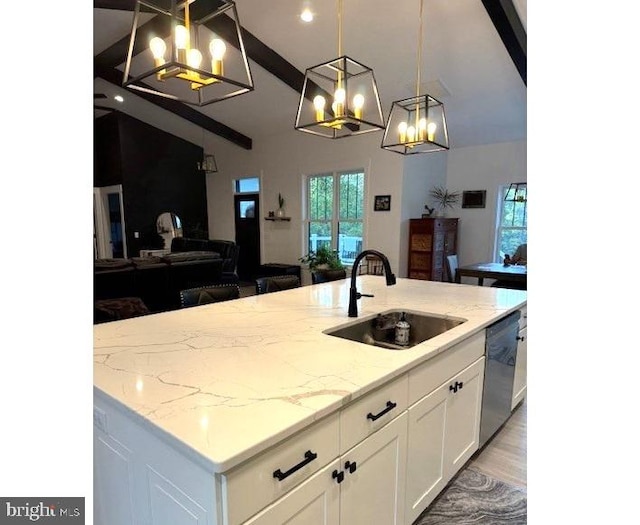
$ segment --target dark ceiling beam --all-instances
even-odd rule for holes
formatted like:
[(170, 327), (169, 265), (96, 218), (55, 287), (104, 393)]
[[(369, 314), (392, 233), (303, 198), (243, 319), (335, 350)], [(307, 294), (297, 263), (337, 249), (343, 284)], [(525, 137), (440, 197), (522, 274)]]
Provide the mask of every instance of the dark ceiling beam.
[[(199, 111), (186, 104), (174, 100), (156, 96), (149, 93), (135, 91), (135, 95), (144, 99), (201, 127), (243, 148), (248, 150), (252, 149), (252, 139), (222, 123), (211, 118)], [(123, 73), (115, 68), (107, 68), (94, 61), (94, 75), (99, 77), (115, 85), (121, 85)]]
[(482, 3), (485, 8), (509, 54), (525, 85), (527, 84), (526, 32), (519, 16), (513, 4), (513, 0), (482, 0)]

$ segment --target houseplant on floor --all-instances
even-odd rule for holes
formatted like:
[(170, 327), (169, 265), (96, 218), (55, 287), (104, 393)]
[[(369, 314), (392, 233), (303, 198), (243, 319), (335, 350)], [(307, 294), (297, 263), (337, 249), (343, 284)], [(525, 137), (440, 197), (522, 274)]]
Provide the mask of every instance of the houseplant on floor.
[(307, 265), (310, 271), (325, 270), (336, 270), (343, 269), (344, 267), (340, 260), (337, 250), (333, 250), (328, 246), (322, 245), (315, 251), (312, 250), (303, 257), (299, 259), (300, 262)]

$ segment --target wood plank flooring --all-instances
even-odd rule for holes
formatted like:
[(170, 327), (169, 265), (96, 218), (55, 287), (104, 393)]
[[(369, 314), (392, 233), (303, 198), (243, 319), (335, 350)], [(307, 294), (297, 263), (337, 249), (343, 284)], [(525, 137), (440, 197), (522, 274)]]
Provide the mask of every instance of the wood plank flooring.
[(505, 424), (477, 455), (468, 462), (467, 466), (480, 471), (487, 475), (516, 486), (527, 488), (527, 437), (526, 414), (526, 398), (516, 409)]

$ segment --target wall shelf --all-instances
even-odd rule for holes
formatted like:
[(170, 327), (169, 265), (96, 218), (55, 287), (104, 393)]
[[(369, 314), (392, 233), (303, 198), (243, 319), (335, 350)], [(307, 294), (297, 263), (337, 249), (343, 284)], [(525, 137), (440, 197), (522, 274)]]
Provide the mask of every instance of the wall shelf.
[(291, 221), (291, 217), (265, 217), (264, 219), (266, 220), (273, 221)]

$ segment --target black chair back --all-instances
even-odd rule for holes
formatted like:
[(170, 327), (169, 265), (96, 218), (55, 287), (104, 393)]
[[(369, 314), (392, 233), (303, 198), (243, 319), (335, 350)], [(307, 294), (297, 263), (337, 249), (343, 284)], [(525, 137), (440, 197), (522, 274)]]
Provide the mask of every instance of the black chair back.
[(325, 270), (316, 270), (311, 272), (312, 284), (316, 284), (344, 279), (346, 278), (346, 269), (337, 269), (333, 270), (327, 269)]
[(281, 275), (275, 276), (264, 277), (256, 279), (256, 293), (261, 294), (270, 293), (278, 291), (296, 288), (301, 286), (300, 279), (294, 275)]
[(180, 305), (182, 308), (237, 299), (241, 296), (238, 284), (220, 284), (187, 289), (180, 291)]

